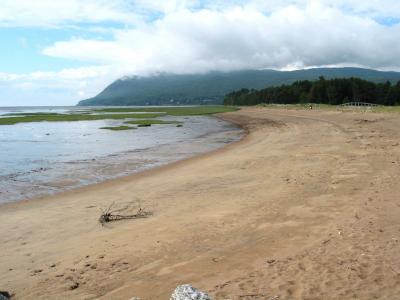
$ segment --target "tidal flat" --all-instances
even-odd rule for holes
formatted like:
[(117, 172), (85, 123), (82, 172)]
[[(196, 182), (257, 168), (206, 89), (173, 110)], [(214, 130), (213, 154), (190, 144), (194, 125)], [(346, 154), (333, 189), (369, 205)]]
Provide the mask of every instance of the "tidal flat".
[(155, 112), (140, 111), (130, 112), (100, 112), (95, 109), (82, 110), (82, 108), (72, 107), (62, 109), (52, 108), (0, 109), (0, 123), (10, 123), (0, 127), (0, 196), (0, 203), (8, 202), (56, 193), (61, 191), (126, 175), (157, 166), (165, 164), (221, 147), (240, 138), (242, 131), (235, 126), (204, 113), (218, 110), (214, 108), (190, 108), (191, 115), (170, 115), (165, 112), (165, 108), (149, 108)]

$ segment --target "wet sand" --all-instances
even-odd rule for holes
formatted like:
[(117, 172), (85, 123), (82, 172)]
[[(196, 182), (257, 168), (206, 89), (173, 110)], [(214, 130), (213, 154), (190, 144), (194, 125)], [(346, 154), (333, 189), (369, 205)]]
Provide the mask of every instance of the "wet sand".
[[(15, 299), (129, 299), (133, 297), (144, 299), (167, 299), (177, 284), (189, 283), (207, 292), (216, 299), (397, 299), (400, 292), (400, 187), (398, 183), (400, 172), (400, 116), (388, 114), (316, 111), (299, 111), (259, 108), (245, 108), (237, 112), (222, 114), (222, 118), (242, 125), (249, 133), (243, 140), (216, 151), (138, 174), (74, 190), (45, 198), (0, 206), (1, 225), (0, 230), (0, 289), (15, 292)], [(98, 222), (101, 211), (114, 202), (116, 209), (128, 206), (124, 213), (135, 212), (139, 205), (154, 213), (150, 218), (115, 222), (102, 227)]]

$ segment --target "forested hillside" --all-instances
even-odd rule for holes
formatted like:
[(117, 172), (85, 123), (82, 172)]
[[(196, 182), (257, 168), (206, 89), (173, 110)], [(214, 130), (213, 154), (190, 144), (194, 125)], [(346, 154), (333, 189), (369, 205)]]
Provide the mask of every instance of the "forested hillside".
[(400, 81), (394, 84), (389, 81), (382, 83), (376, 83), (358, 78), (344, 78), (326, 79), (321, 76), (318, 80), (314, 81), (305, 80), (297, 81), (290, 85), (282, 85), (274, 87), (269, 87), (259, 90), (242, 89), (227, 94), (224, 100), (224, 105), (253, 105), (263, 103), (293, 104), (296, 103), (320, 103), (336, 105), (354, 101), (368, 102), (383, 105), (400, 105)]
[(383, 83), (387, 81), (394, 83), (400, 80), (400, 73), (396, 72), (383, 72), (369, 69), (351, 68), (319, 68), (314, 69), (291, 71), (259, 70), (254, 70), (227, 72), (213, 72), (202, 74), (176, 75), (177, 74), (160, 74), (156, 76), (144, 77), (129, 77), (117, 80), (104, 89), (100, 94), (93, 98), (81, 101), (78, 105), (175, 105), (198, 104), (222, 104), (225, 95), (230, 92), (244, 88), (251, 89), (261, 89), (267, 87), (280, 85), (284, 84), (289, 85), (298, 80), (316, 80), (319, 76), (323, 76), (327, 79), (356, 77), (371, 81), (378, 83)]

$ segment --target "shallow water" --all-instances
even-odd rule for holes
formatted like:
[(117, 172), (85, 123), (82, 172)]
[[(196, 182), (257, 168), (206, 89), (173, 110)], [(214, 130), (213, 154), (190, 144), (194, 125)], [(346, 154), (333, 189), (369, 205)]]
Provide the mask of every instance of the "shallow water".
[[(8, 202), (50, 194), (72, 188), (122, 176), (189, 157), (201, 153), (211, 151), (240, 138), (242, 131), (233, 125), (213, 117), (205, 116), (173, 117), (167, 116), (159, 119), (168, 120), (175, 120), (183, 122), (183, 127), (177, 127), (173, 124), (159, 125), (139, 128), (135, 130), (115, 131), (100, 129), (100, 127), (121, 125), (123, 120), (109, 120), (66, 122), (49, 122), (27, 123), (0, 126), (0, 203)], [(65, 112), (83, 108), (64, 108), (0, 108), (0, 115), (13, 112)]]

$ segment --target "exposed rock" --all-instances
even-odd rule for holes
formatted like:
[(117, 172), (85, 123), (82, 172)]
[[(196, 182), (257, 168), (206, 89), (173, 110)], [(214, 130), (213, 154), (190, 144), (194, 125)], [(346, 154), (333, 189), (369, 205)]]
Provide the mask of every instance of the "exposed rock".
[(188, 284), (184, 284), (186, 285), (181, 285), (176, 288), (170, 299), (171, 300), (212, 300), (207, 294), (195, 288)]
[(74, 290), (78, 288), (79, 287), (79, 283), (77, 282), (72, 282), (69, 287), (70, 290)]
[(11, 299), (11, 294), (9, 292), (5, 291), (0, 291), (0, 300), (7, 300)]

